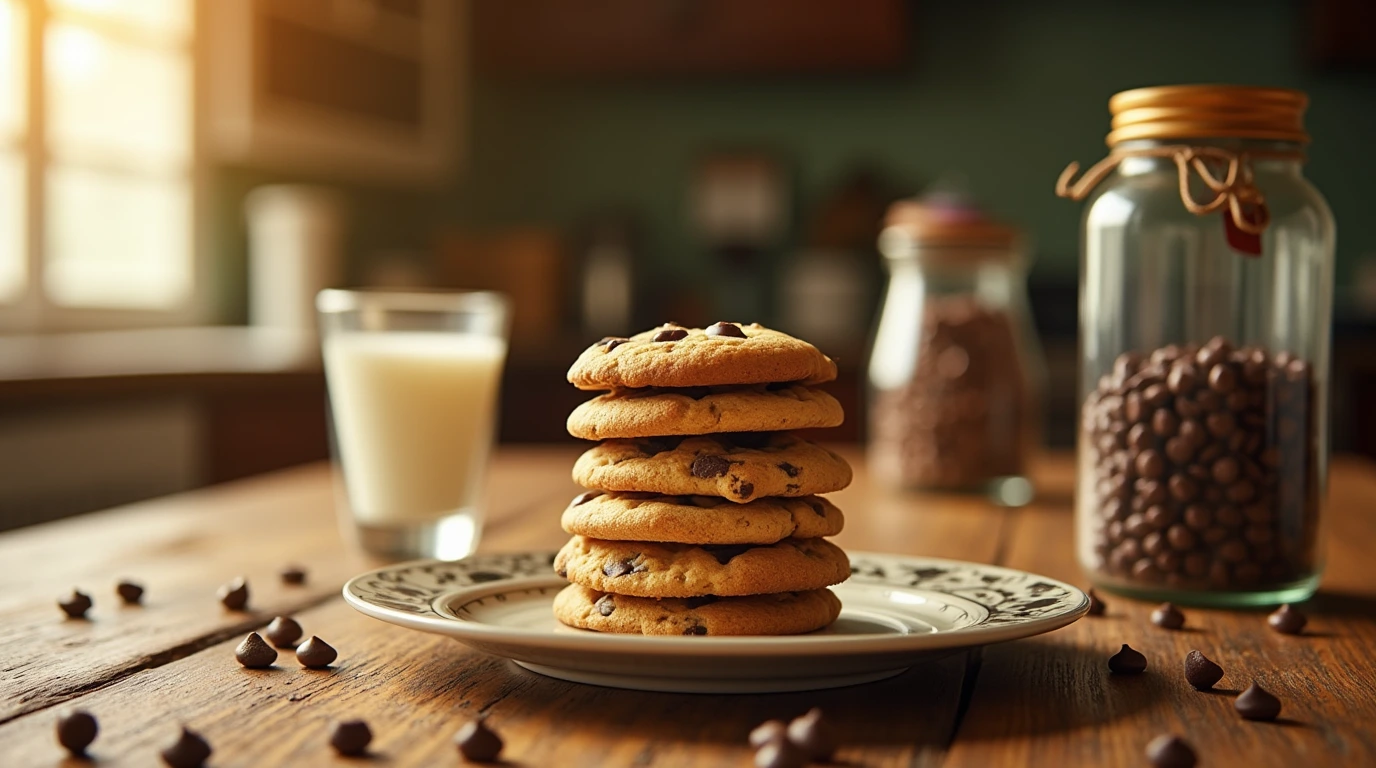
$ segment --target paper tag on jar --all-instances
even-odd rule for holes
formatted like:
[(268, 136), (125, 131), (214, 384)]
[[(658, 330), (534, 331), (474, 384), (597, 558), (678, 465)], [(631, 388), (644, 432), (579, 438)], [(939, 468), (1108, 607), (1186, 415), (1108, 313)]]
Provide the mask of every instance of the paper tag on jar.
[[(1260, 256), (1262, 252), (1261, 235), (1249, 233), (1237, 226), (1230, 211), (1226, 208), (1221, 214), (1223, 218), (1226, 240), (1232, 249), (1242, 254), (1255, 257)], [(1253, 220), (1264, 218), (1264, 213), (1260, 218), (1256, 215), (1259, 209), (1256, 205), (1249, 206), (1244, 204), (1243, 209), (1243, 216)]]

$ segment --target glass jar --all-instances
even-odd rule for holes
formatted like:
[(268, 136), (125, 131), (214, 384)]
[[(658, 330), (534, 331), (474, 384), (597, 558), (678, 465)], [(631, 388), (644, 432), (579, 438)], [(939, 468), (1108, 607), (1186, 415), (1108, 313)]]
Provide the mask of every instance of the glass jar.
[(876, 480), (891, 487), (985, 492), (999, 504), (1027, 504), (1033, 494), (1028, 475), (1029, 458), (1040, 438), (1040, 402), (1044, 370), (1026, 296), (1026, 262), (1020, 233), (957, 201), (928, 199), (901, 201), (891, 206), (879, 245), (891, 274), (869, 362), (869, 465)]
[(1095, 585), (1141, 597), (1196, 604), (1255, 605), (1302, 601), (1317, 589), (1322, 563), (1319, 531), (1327, 477), (1327, 404), (1335, 225), (1325, 199), (1302, 175), (1305, 94), (1286, 90), (1213, 86), (1181, 86), (1132, 90), (1112, 97), (1111, 156), (1072, 185), (1073, 165), (1057, 184), (1061, 196), (1087, 199), (1083, 218), (1080, 298), (1081, 398), (1076, 505), (1078, 557)]

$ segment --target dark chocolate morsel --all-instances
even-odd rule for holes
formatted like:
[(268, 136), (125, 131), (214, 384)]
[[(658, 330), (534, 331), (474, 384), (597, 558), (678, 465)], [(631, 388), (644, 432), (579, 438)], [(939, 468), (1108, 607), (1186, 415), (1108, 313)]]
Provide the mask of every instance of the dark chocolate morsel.
[(789, 478), (796, 478), (800, 472), (799, 468), (787, 462), (783, 462), (777, 465), (779, 469), (783, 471)]
[(619, 346), (627, 342), (628, 339), (621, 337), (605, 337), (593, 346), (601, 346), (605, 347), (607, 352), (610, 352)]
[(277, 651), (267, 644), (258, 633), (252, 632), (235, 648), (235, 658), (244, 667), (254, 669), (265, 668), (271, 665), (277, 658)]
[(1188, 683), (1197, 690), (1209, 690), (1223, 677), (1224, 671), (1220, 666), (1206, 657), (1199, 650), (1191, 650), (1184, 659), (1184, 675)]
[(714, 455), (704, 455), (696, 458), (691, 466), (691, 472), (694, 477), (701, 478), (712, 478), (724, 476), (730, 470), (730, 462), (722, 457)]
[(1088, 594), (1089, 602), (1088, 615), (1093, 616), (1101, 616), (1105, 614), (1106, 608), (1105, 603), (1101, 600), (1093, 589), (1089, 589)]
[(586, 491), (574, 497), (571, 503), (571, 506), (579, 506), (588, 502), (604, 494), (600, 491)]
[(746, 336), (741, 328), (736, 324), (722, 321), (714, 324), (705, 329), (705, 334), (710, 337), (723, 337), (746, 338)]
[(702, 595), (704, 596), (689, 597), (684, 600), (685, 607), (689, 609), (696, 609), (700, 607), (718, 602), (720, 598), (714, 595)]
[(704, 636), (708, 634), (706, 627), (698, 624), (695, 624), (684, 630), (683, 634), (690, 636)]
[(94, 741), (98, 733), (98, 724), (94, 716), (83, 710), (71, 710), (63, 712), (59, 715), (56, 726), (56, 734), (59, 744), (72, 755), (79, 757), (84, 755), (86, 750)]
[(752, 729), (748, 738), (749, 744), (754, 748), (759, 749), (769, 742), (786, 740), (788, 727), (782, 720), (768, 720)]
[(303, 635), (303, 631), (300, 624), (290, 617), (278, 616), (271, 621), (265, 631), (266, 638), (275, 646), (279, 648), (294, 648)]
[(1282, 634), (1300, 634), (1303, 630), (1307, 623), (1307, 617), (1291, 604), (1285, 604), (1268, 615), (1267, 624), (1275, 631)]
[(615, 609), (614, 595), (610, 594), (605, 594), (595, 602), (595, 606), (600, 614), (605, 617), (612, 615)]
[(330, 744), (340, 756), (361, 756), (366, 754), (368, 746), (372, 739), (372, 733), (368, 725), (363, 720), (352, 720), (336, 723), (330, 736)]
[(504, 745), (499, 735), (486, 726), (485, 720), (479, 719), (467, 723), (460, 728), (455, 737), (454, 741), (460, 753), (466, 761), (482, 763), (496, 762)]
[(637, 565), (633, 562), (639, 556), (638, 554), (630, 558), (623, 560), (612, 561), (605, 564), (602, 569), (604, 575), (613, 578), (630, 574), (639, 573), (646, 570), (643, 566)]
[(780, 740), (772, 741), (766, 743), (758, 749), (754, 757), (754, 763), (757, 768), (804, 768), (808, 762), (806, 754), (789, 740), (785, 738)]
[(1108, 659), (1108, 667), (1112, 673), (1121, 674), (1141, 674), (1147, 667), (1147, 661), (1144, 655), (1122, 643), (1121, 650)]
[(825, 719), (820, 708), (813, 708), (806, 714), (793, 720), (788, 727), (788, 739), (796, 745), (814, 762), (830, 763), (838, 745), (834, 730)]
[(130, 605), (135, 605), (140, 603), (145, 590), (139, 585), (133, 582), (126, 580), (121, 580), (116, 587), (116, 592), (124, 603)]
[(218, 598), (226, 609), (238, 611), (245, 610), (249, 599), (249, 590), (246, 580), (242, 577), (237, 577), (232, 581), (220, 587), (218, 591)]
[(92, 607), (93, 603), (89, 595), (83, 593), (76, 589), (73, 589), (71, 597), (66, 600), (60, 600), (58, 604), (67, 617), (73, 619), (79, 619), (86, 618), (85, 614)]
[(702, 549), (706, 551), (714, 557), (721, 565), (725, 565), (738, 556), (755, 547), (755, 545), (748, 544), (744, 545), (733, 545), (702, 545)]
[(295, 586), (305, 584), (307, 573), (301, 566), (292, 564), (285, 567), (279, 572), (279, 577), (284, 584)]
[(746, 498), (753, 495), (754, 489), (753, 483), (743, 482), (739, 486), (737, 492), (738, 498)]
[(313, 636), (295, 650), (298, 661), (305, 667), (313, 669), (322, 669), (327, 667), (335, 661), (338, 655), (335, 649), (316, 636)]
[(1281, 701), (1254, 682), (1241, 693), (1234, 702), (1235, 709), (1244, 719), (1262, 721), (1274, 720), (1279, 716), (1282, 706)]
[(197, 733), (183, 727), (177, 741), (160, 752), (162, 760), (171, 768), (200, 768), (212, 753), (212, 749), (206, 740)]
[(1160, 627), (1173, 630), (1182, 628), (1185, 623), (1185, 616), (1179, 609), (1170, 602), (1166, 602), (1157, 607), (1151, 614), (1152, 623)]
[(686, 338), (688, 334), (686, 330), (678, 328), (660, 330), (651, 340), (655, 342), (667, 342), (680, 340)]
[(1153, 768), (1192, 768), (1196, 765), (1197, 759), (1195, 752), (1187, 742), (1171, 734), (1164, 734), (1153, 739), (1146, 748), (1146, 755)]

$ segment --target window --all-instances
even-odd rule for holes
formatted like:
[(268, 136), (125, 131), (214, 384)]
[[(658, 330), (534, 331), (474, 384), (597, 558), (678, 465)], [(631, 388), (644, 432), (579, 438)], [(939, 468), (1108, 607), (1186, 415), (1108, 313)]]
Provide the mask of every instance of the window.
[(193, 0), (0, 0), (0, 326), (10, 330), (107, 325), (137, 325), (191, 320), (196, 292), (193, 89)]

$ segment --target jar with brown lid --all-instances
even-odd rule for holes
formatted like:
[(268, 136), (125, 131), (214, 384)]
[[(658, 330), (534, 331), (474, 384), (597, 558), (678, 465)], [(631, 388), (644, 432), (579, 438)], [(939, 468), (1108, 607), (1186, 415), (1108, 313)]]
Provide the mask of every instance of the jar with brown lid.
[(1319, 532), (1327, 474), (1327, 403), (1335, 224), (1324, 198), (1302, 175), (1306, 95), (1292, 90), (1230, 86), (1174, 86), (1131, 90), (1111, 98), (1110, 156), (1074, 181), (1077, 166), (1068, 167), (1056, 187), (1061, 196), (1087, 200), (1083, 217), (1080, 301), (1081, 404), (1078, 451), (1077, 536), (1079, 559), (1096, 585), (1143, 597), (1224, 606), (1302, 601), (1316, 590), (1322, 565)]
[(879, 245), (891, 274), (869, 362), (869, 465), (877, 481), (893, 487), (984, 492), (1001, 504), (1024, 504), (1033, 497), (1027, 465), (1040, 436), (1040, 401), (1044, 371), (1026, 296), (1026, 264), (1022, 233), (953, 198), (932, 197), (897, 202), (890, 208)]

